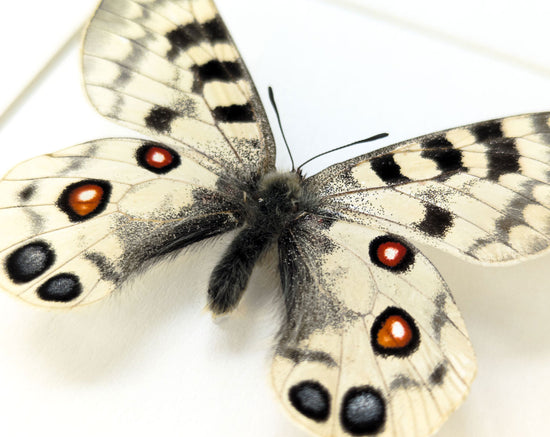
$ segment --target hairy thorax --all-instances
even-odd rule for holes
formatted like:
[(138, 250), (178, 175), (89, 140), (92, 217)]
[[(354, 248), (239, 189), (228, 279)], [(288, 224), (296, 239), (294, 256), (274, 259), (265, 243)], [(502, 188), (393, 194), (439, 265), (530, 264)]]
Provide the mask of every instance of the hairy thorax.
[(260, 227), (262, 231), (272, 234), (274, 237), (279, 234), (293, 221), (298, 219), (308, 208), (312, 202), (311, 196), (304, 190), (302, 176), (296, 172), (272, 172), (265, 175), (259, 182), (257, 192), (245, 193), (245, 216), (246, 226), (253, 227)]
[(210, 280), (208, 293), (209, 297), (209, 306), (216, 315), (228, 312), (235, 308), (243, 294), (254, 266), (263, 253), (276, 242), (280, 235), (309, 211), (313, 210), (317, 202), (315, 197), (309, 194), (305, 188), (301, 174), (295, 171), (290, 172), (272, 172), (264, 175), (254, 189), (246, 189), (242, 191), (243, 225), (229, 246), (213, 271)]

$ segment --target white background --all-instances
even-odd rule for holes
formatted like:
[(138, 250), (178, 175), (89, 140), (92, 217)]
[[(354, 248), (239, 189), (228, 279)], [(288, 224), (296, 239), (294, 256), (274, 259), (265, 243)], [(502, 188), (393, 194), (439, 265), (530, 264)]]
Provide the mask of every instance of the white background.
[[(197, 256), (158, 267), (102, 303), (69, 312), (50, 312), (29, 307), (4, 294), (0, 295), (0, 435), (82, 436), (159, 435), (302, 437), (306, 435), (286, 418), (270, 389), (268, 380), (272, 339), (278, 322), (277, 279), (273, 264), (257, 270), (245, 300), (233, 317), (214, 322), (205, 310), (205, 282), (219, 252), (219, 243)], [(273, 86), (291, 147), (298, 163), (321, 151), (380, 132), (390, 132), (391, 138), (378, 142), (377, 147), (428, 132), (495, 117), (550, 109), (549, 3), (545, 1), (464, 0), (456, 3), (426, 0), (384, 2), (364, 0), (218, 0), (218, 6), (235, 39), (265, 102), (267, 85)], [(437, 435), (441, 437), (546, 436), (550, 386), (550, 288), (549, 255), (512, 267), (490, 268), (473, 266), (433, 250), (426, 251), (453, 289), (478, 356), (479, 372), (469, 397)], [(20, 160), (99, 137), (135, 135), (104, 120), (88, 105), (80, 86), (78, 46), (73, 46), (18, 111), (0, 125), (0, 171), (4, 172)], [(5, 107), (94, 8), (95, 0), (37, 0), (3, 5), (0, 21), (0, 109)], [(305, 169), (311, 174), (329, 164), (369, 150), (365, 145), (317, 160)], [(290, 164), (279, 140), (279, 163), (284, 168)]]

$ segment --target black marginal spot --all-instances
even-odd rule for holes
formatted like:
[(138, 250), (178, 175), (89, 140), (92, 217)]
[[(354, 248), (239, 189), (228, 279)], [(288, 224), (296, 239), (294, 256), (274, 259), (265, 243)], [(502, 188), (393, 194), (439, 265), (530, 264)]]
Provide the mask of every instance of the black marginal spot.
[(443, 135), (437, 135), (439, 136), (432, 137), (421, 144), (421, 147), (425, 149), (440, 148), (452, 148), (453, 144)]
[(41, 286), (38, 288), (37, 293), (40, 299), (47, 301), (58, 302), (69, 302), (77, 298), (82, 292), (82, 287), (79, 279), (76, 275), (68, 273), (63, 273), (52, 277)]
[(433, 385), (441, 385), (443, 382), (444, 378), (447, 373), (448, 369), (445, 363), (440, 363), (434, 370), (429, 377), (429, 382)]
[(244, 74), (242, 67), (238, 62), (212, 60), (202, 65), (195, 65), (192, 69), (195, 75), (195, 82), (193, 85), (193, 91), (196, 92), (202, 91), (202, 85), (207, 82), (214, 81), (233, 81), (241, 79)]
[(222, 42), (230, 40), (228, 32), (223, 22), (219, 16), (216, 16), (215, 18), (202, 24), (205, 33), (208, 40), (212, 42)]
[[(369, 255), (372, 262), (377, 266), (393, 272), (403, 272), (408, 270), (414, 263), (415, 257), (413, 248), (406, 242), (400, 238), (392, 235), (385, 235), (374, 238), (369, 245)], [(397, 251), (399, 249), (406, 251), (402, 255), (400, 260), (393, 265), (384, 262), (380, 257), (381, 248), (382, 249), (387, 246), (390, 248), (395, 247)]]
[(33, 183), (22, 189), (19, 193), (19, 198), (21, 202), (27, 202), (33, 197), (36, 192), (36, 185)]
[(160, 133), (165, 133), (170, 132), (171, 128), (171, 123), (179, 114), (175, 111), (167, 107), (155, 106), (146, 117), (145, 120), (146, 126)]
[(439, 135), (428, 140), (421, 144), (423, 149), (426, 149), (421, 152), (421, 157), (433, 160), (437, 165), (439, 170), (443, 172), (464, 171), (468, 170), (463, 166), (462, 159), (462, 155), (461, 151), (453, 147), (452, 143), (448, 140), (443, 135)]
[(354, 436), (361, 436), (377, 434), (383, 430), (386, 422), (386, 404), (380, 392), (371, 386), (353, 387), (346, 394), (343, 399), (340, 417), (342, 426), (346, 432)]
[[(112, 190), (112, 186), (108, 181), (95, 179), (88, 179), (68, 185), (64, 190), (58, 199), (57, 203), (57, 207), (69, 216), (70, 221), (75, 222), (84, 221), (92, 218), (98, 215), (105, 210), (109, 202)], [(84, 215), (78, 214), (74, 208), (79, 205), (74, 203), (73, 194), (78, 191), (78, 189), (87, 185), (100, 187), (103, 191), (102, 195), (94, 209)]]
[(388, 184), (406, 183), (411, 180), (405, 176), (401, 172), (401, 168), (395, 161), (393, 154), (387, 154), (370, 160), (370, 164), (372, 169), (377, 175), (381, 180)]
[(490, 180), (497, 181), (499, 177), (505, 174), (518, 172), (520, 169), (519, 159), (520, 155), (516, 147), (515, 140), (511, 138), (504, 138), (493, 141), (486, 146), (490, 149), (487, 153), (488, 165), (488, 177)]
[(424, 219), (416, 226), (419, 230), (433, 237), (443, 237), (453, 224), (453, 218), (450, 212), (435, 205), (427, 204), (425, 206), (426, 209)]
[(504, 136), (502, 129), (500, 121), (491, 121), (479, 123), (471, 127), (471, 130), (474, 134), (478, 142), (484, 142), (491, 139), (500, 138)]
[(433, 160), (437, 165), (438, 169), (444, 172), (467, 171), (467, 168), (463, 166), (462, 159), (462, 154), (460, 150), (456, 149), (443, 149), (441, 150), (425, 150), (421, 153), (421, 157)]
[(194, 67), (194, 70), (200, 80), (204, 82), (217, 80), (222, 81), (236, 80), (242, 78), (243, 74), (243, 70), (238, 62), (211, 60), (205, 64)]
[(201, 27), (198, 23), (194, 22), (186, 25), (181, 25), (169, 32), (166, 36), (172, 46), (167, 55), (170, 60), (172, 60), (179, 55), (180, 51), (184, 50), (195, 44), (199, 44), (204, 38)]
[(317, 422), (322, 422), (326, 421), (330, 413), (330, 396), (326, 388), (316, 381), (305, 381), (293, 386), (289, 392), (289, 400), (295, 409), (305, 416)]
[(35, 241), (17, 249), (8, 257), (5, 263), (5, 268), (11, 280), (16, 284), (29, 282), (38, 277), (51, 267), (55, 260), (55, 254), (48, 243), (41, 241)]
[[(420, 344), (420, 332), (412, 316), (401, 308), (395, 307), (388, 307), (376, 318), (371, 329), (371, 344), (375, 353), (384, 357), (393, 356), (404, 358), (409, 356), (417, 350)], [(401, 322), (405, 332), (408, 331), (408, 338), (405, 338), (404, 344), (400, 347), (385, 347), (381, 344), (379, 336), (380, 332), (392, 327), (387, 325), (393, 318)]]
[(213, 114), (215, 118), (218, 122), (251, 122), (255, 121), (255, 117), (250, 102), (246, 104), (242, 105), (220, 106), (213, 109)]

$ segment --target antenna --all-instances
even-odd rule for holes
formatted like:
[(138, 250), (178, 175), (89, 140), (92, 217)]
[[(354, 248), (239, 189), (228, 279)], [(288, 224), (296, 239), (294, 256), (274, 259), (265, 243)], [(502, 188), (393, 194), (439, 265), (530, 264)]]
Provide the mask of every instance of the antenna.
[(269, 97), (272, 105), (276, 114), (277, 119), (280, 130), (285, 144), (291, 160), (292, 166), (292, 171), (296, 170), (295, 169), (295, 165), (293, 157), (286, 139), (280, 118), (279, 112), (274, 98), (273, 90), (271, 86), (269, 86), (268, 89)]
[(368, 138), (356, 141), (324, 152), (317, 155), (307, 160), (300, 165), (297, 169), (298, 172), (306, 164), (313, 160), (330, 153), (352, 146), (358, 144), (374, 141), (386, 137), (390, 134), (386, 133), (381, 133), (376, 135), (375, 135)]

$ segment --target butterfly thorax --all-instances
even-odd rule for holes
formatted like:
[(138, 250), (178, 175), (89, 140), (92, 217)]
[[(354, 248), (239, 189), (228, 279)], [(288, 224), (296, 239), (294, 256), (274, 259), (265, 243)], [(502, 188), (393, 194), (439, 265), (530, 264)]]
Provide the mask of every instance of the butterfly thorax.
[(303, 177), (297, 172), (272, 172), (264, 175), (254, 188), (243, 190), (243, 199), (242, 203), (244, 216), (243, 225), (212, 273), (208, 292), (210, 301), (209, 306), (214, 313), (219, 314), (231, 311), (238, 303), (247, 285), (254, 266), (263, 253), (275, 242), (281, 234), (316, 204), (316, 197), (307, 192), (303, 183)]

